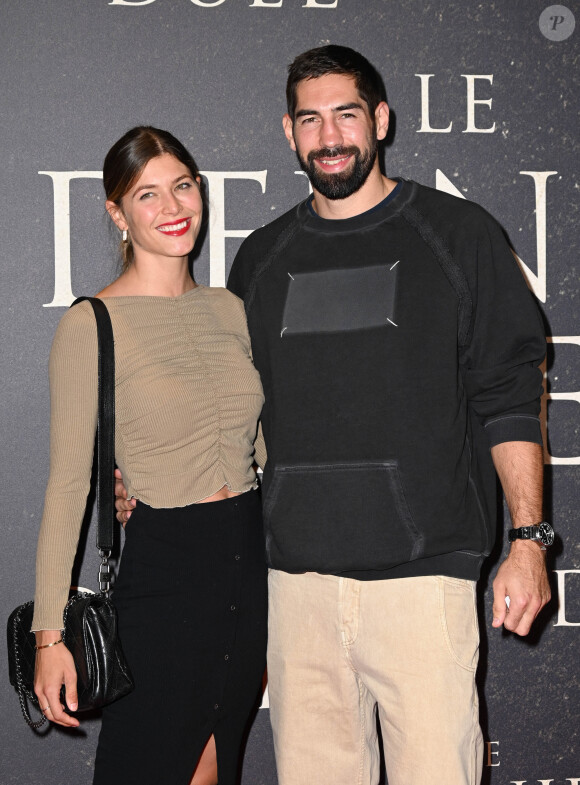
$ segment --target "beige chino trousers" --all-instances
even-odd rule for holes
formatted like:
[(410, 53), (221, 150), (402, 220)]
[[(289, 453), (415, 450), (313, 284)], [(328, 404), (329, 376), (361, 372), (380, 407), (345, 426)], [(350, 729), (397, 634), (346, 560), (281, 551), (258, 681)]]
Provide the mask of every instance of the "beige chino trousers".
[(268, 667), (270, 705), (279, 785), (376, 785), (380, 771), (375, 711), (379, 715), (389, 785), (476, 785), (480, 782), (483, 756), (483, 741), (478, 718), (478, 700), (475, 682), (479, 643), (474, 582), (439, 576), (373, 581), (362, 581), (312, 573), (294, 575), (270, 569)]

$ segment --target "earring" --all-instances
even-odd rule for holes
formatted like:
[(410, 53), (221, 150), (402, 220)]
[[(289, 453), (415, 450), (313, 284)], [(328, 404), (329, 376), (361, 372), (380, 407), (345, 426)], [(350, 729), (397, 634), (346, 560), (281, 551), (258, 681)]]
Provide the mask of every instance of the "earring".
[(129, 230), (125, 229), (123, 230), (122, 231), (122, 242), (123, 244), (127, 244), (129, 242), (129, 238), (128, 231)]

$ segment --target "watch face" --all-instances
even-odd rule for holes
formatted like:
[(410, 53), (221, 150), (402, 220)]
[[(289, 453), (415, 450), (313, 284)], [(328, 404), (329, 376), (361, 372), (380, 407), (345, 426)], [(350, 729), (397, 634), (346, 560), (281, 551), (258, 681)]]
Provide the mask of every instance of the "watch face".
[(541, 542), (546, 546), (551, 546), (554, 541), (554, 532), (552, 526), (546, 522), (542, 522), (539, 526), (539, 537)]

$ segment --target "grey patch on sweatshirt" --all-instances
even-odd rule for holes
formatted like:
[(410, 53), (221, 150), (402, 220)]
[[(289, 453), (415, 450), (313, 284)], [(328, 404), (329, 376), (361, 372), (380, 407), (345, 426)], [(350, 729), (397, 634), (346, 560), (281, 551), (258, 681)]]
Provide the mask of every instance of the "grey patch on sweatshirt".
[(340, 332), (385, 326), (398, 326), (394, 317), (397, 276), (399, 267), (397, 262), (390, 266), (386, 264), (358, 268), (340, 269), (309, 273), (293, 273), (288, 287), (281, 328), (281, 336), (304, 333)]

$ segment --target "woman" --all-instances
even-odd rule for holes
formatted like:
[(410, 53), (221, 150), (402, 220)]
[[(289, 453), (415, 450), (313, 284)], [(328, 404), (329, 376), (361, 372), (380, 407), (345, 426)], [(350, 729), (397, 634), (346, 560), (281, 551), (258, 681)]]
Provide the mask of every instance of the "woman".
[[(187, 263), (202, 223), (203, 197), (200, 174), (190, 154), (171, 134), (151, 127), (137, 127), (126, 133), (106, 154), (103, 175), (108, 213), (122, 234), (124, 268), (120, 277), (98, 294), (110, 312), (115, 339), (116, 459), (131, 495), (138, 500), (129, 522), (115, 593), (121, 640), (137, 686), (131, 694), (104, 709), (95, 768), (94, 784), (213, 785), (237, 782), (241, 744), (249, 716), (258, 696), (265, 665), (266, 621), (266, 573), (259, 501), (253, 464), (256, 423), (264, 400), (259, 377), (253, 365), (242, 302), (228, 291), (195, 284)], [(88, 301), (69, 309), (59, 324), (51, 352), (51, 466), (37, 557), (37, 585), (33, 626), (37, 640), (36, 693), (44, 712), (53, 723), (76, 728), (79, 720), (64, 712), (58, 693), (64, 683), (68, 708), (76, 708), (76, 679), (72, 657), (64, 645), (57, 645), (76, 547), (90, 483), (97, 404), (97, 340), (95, 319)]]

